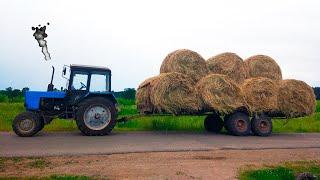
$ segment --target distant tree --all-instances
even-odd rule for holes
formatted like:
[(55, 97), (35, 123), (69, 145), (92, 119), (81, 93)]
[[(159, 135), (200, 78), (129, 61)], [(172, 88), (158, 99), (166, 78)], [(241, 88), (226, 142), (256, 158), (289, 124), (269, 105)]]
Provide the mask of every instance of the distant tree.
[(135, 99), (136, 90), (133, 88), (125, 88), (123, 92), (122, 93), (121, 98), (130, 99)]
[(11, 94), (11, 97), (15, 97), (22, 96), (22, 92), (18, 89), (14, 89)]
[(25, 87), (21, 90), (24, 97), (25, 93), (25, 92), (31, 90), (27, 87)]
[(14, 89), (11, 87), (9, 87), (5, 89), (7, 92), (10, 92)]

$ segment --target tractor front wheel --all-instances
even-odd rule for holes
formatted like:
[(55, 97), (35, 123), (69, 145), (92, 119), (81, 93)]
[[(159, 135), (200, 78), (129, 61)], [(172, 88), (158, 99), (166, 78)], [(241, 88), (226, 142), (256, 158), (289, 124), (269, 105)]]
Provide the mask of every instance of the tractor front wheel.
[(105, 98), (99, 97), (95, 97), (86, 100), (79, 105), (79, 108), (76, 117), (76, 122), (79, 129), (84, 135), (91, 136), (99, 136), (106, 135), (110, 133), (114, 127), (116, 123), (116, 109), (114, 103), (109, 100)]
[(30, 137), (34, 135), (41, 130), (42, 124), (41, 120), (38, 114), (37, 114), (33, 112), (23, 112), (16, 116), (14, 120), (13, 121), (12, 127), (14, 132), (19, 136), (24, 137)]

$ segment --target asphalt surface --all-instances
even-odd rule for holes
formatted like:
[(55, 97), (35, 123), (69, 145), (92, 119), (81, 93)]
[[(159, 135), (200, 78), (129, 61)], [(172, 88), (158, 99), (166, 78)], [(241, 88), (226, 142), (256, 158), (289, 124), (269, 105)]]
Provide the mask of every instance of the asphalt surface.
[(117, 132), (107, 136), (90, 137), (84, 136), (77, 132), (69, 132), (49, 133), (43, 132), (33, 137), (29, 137), (25, 138), (19, 137), (12, 133), (4, 132), (0, 132), (0, 156), (12, 157), (15, 156), (43, 156), (66, 155), (102, 154), (130, 153), (135, 152), (154, 152), (177, 151), (199, 151), (208, 150), (231, 149), (241, 150), (250, 149), (279, 149), (302, 148), (320, 148), (320, 133), (316, 133), (280, 134), (274, 134), (268, 137), (259, 137), (255, 136), (239, 137), (219, 134), (197, 133), (167, 132)]

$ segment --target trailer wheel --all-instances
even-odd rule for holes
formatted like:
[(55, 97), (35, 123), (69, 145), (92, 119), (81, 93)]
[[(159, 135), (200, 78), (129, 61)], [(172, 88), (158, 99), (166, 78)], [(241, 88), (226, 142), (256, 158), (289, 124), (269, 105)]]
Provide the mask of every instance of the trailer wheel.
[(251, 123), (251, 129), (254, 135), (261, 136), (269, 136), (272, 132), (272, 122), (271, 118), (264, 114), (257, 116), (252, 118)]
[(13, 121), (12, 127), (14, 132), (19, 136), (24, 137), (30, 137), (36, 134), (41, 128), (41, 121), (39, 115), (35, 114), (37, 113), (29, 112), (24, 112), (17, 115)]
[(230, 115), (228, 119), (226, 119), (225, 124), (227, 128), (226, 128), (229, 132), (231, 134), (237, 136), (246, 136), (250, 134), (250, 129), (251, 129), (249, 117), (246, 113), (240, 112), (235, 112), (231, 114)]
[(116, 123), (116, 109), (114, 103), (113, 103), (109, 100), (105, 98), (99, 97), (95, 97), (86, 100), (79, 105), (79, 107), (78, 111), (76, 115), (76, 123), (79, 129), (84, 135), (91, 136), (99, 136), (106, 135), (110, 133), (114, 127)]
[(206, 131), (210, 132), (219, 133), (223, 127), (223, 122), (219, 115), (218, 115), (214, 113), (215, 114), (211, 114), (206, 117), (204, 121), (204, 127)]

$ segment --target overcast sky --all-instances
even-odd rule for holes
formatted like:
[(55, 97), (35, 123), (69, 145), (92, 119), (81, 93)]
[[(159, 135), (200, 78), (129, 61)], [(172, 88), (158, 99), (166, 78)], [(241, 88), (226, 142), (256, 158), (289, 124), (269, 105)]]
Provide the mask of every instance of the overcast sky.
[[(33, 90), (45, 90), (50, 79), (51, 73), (51, 65), (55, 66), (57, 71), (54, 81), (55, 87), (65, 86), (65, 80), (61, 76), (61, 69), (64, 64), (82, 64), (108, 66), (112, 71), (112, 80), (113, 90), (121, 90), (127, 87), (137, 87), (139, 83), (148, 77), (157, 75), (162, 61), (167, 54), (174, 50), (184, 48), (193, 50), (202, 55), (205, 59), (222, 52), (234, 52), (244, 58), (257, 54), (265, 54), (274, 58), (281, 67), (284, 78), (292, 78), (306, 81), (310, 86), (320, 86), (319, 68), (320, 64), (320, 1), (268, 0), (244, 0), (204, 1), (200, 0), (190, 1), (185, 0), (181, 1), (165, 0), (158, 1), (142, 0), (87, 1), (73, 0), (54, 0), (50, 1), (40, 0), (0, 0), (0, 90), (10, 86), (16, 88), (29, 87)], [(52, 60), (45, 62), (41, 49), (32, 35), (31, 27), (46, 23), (51, 22), (47, 28), (48, 40), (48, 47)]]

